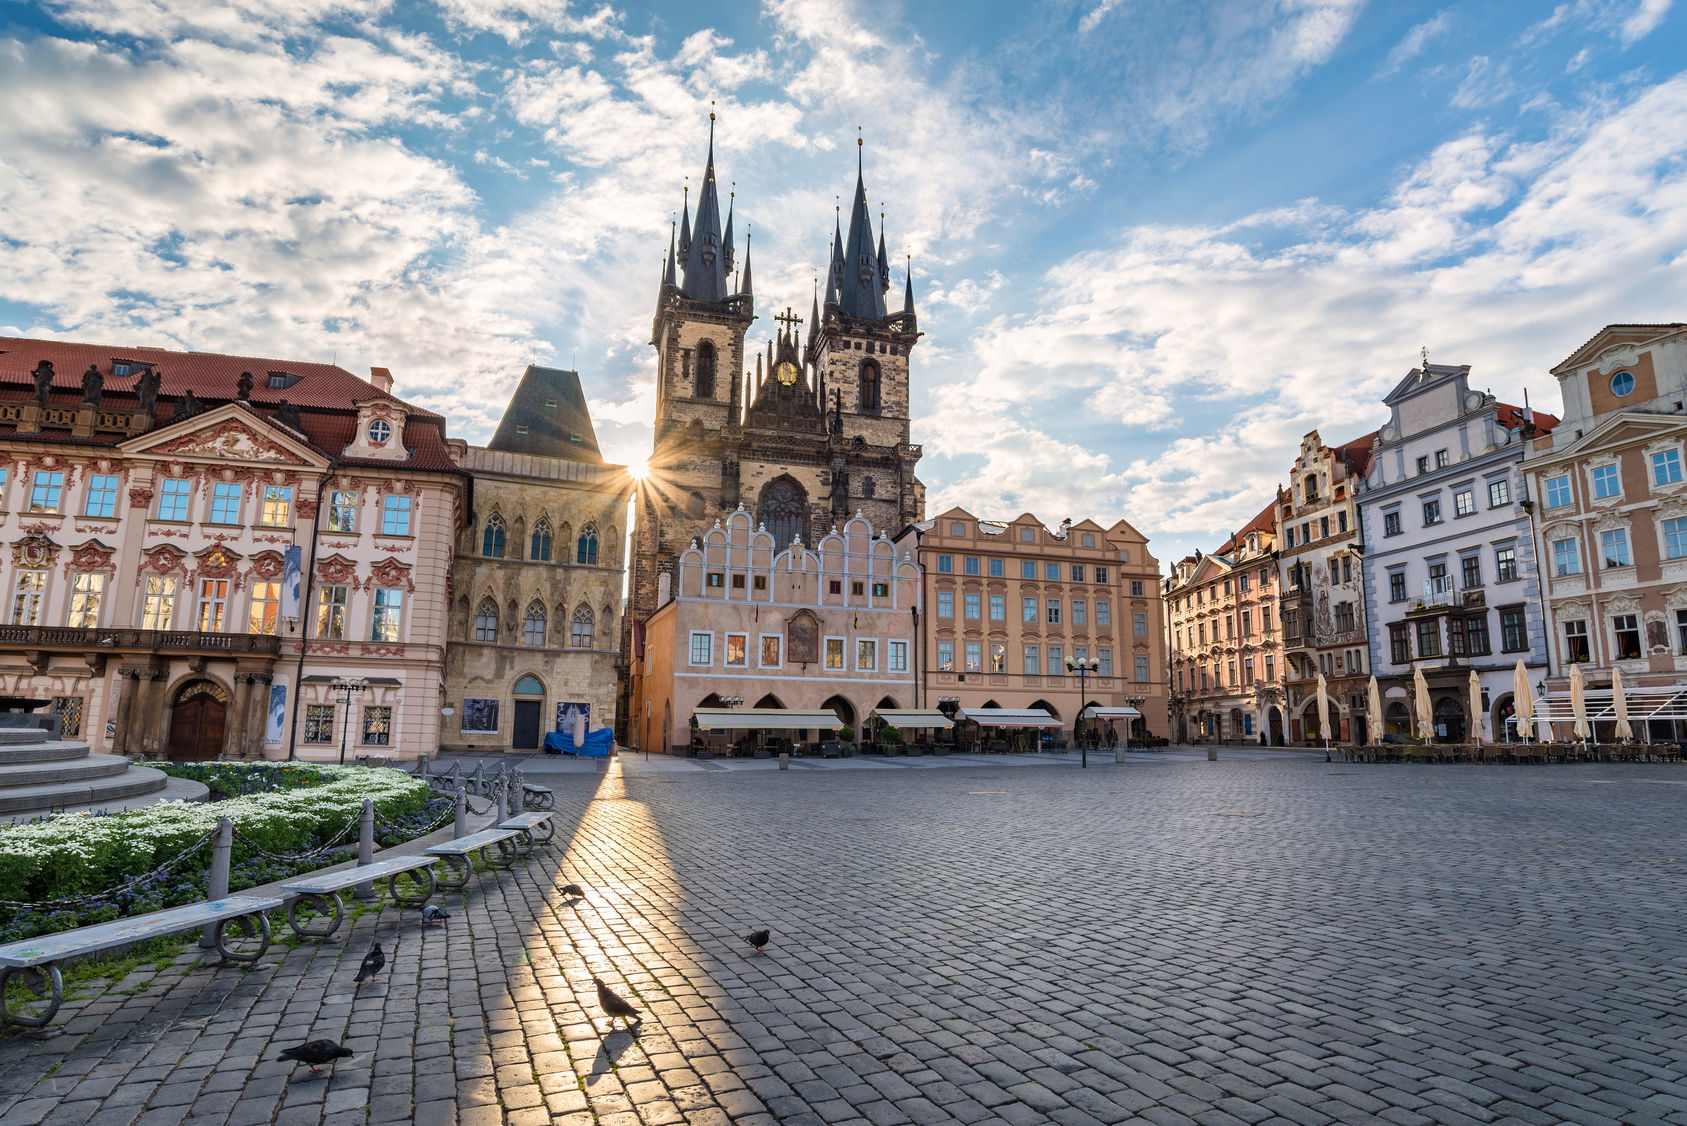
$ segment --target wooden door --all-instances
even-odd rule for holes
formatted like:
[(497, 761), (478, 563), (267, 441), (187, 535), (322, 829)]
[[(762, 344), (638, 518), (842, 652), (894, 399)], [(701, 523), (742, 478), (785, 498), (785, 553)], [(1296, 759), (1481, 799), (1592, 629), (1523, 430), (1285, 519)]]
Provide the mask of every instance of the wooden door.
[(193, 693), (172, 707), (169, 746), (169, 758), (179, 761), (194, 761), (214, 759), (222, 752), (225, 732), (227, 706), (208, 693)]
[(540, 722), (542, 701), (532, 700), (515, 700), (514, 705), (514, 722), (512, 746), (516, 749), (537, 749), (540, 741)]

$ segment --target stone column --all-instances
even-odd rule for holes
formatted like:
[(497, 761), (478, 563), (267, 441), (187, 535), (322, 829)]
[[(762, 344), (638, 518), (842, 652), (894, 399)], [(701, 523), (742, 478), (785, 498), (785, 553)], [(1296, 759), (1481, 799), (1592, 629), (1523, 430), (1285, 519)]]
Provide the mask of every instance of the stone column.
[(168, 728), (165, 695), (167, 671), (163, 669), (149, 668), (140, 671), (138, 679), (142, 682), (137, 709), (139, 714), (137, 724), (140, 734), (140, 749), (145, 755), (167, 757)]
[(233, 677), (235, 684), (235, 694), (230, 706), (222, 754), (224, 758), (245, 759), (248, 740), (253, 674), (245, 672), (236, 672)]
[(245, 757), (260, 761), (266, 757), (265, 746), (271, 686), (273, 678), (272, 672), (264, 671), (251, 673), (253, 686), (248, 721), (248, 735), (245, 747)]
[(131, 739), (131, 726), (140, 676), (147, 670), (125, 667), (118, 670), (122, 682), (115, 718), (114, 753), (126, 755), (131, 754), (131, 743), (138, 749), (139, 739)]

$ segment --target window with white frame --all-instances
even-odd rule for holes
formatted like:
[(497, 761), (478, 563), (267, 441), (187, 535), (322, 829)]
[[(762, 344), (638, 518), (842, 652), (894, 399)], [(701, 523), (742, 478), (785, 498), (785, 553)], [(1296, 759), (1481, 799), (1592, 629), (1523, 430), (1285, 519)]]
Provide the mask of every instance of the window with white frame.
[(992, 643), (990, 653), (990, 672), (995, 673), (1006, 673), (1006, 643)]
[(1422, 507), (1423, 525), (1428, 526), (1438, 524), (1442, 521), (1441, 505), (1438, 497), (1423, 501)]
[(825, 638), (823, 659), (825, 668), (829, 670), (845, 670), (845, 639), (840, 637)]
[(775, 635), (760, 635), (760, 668), (782, 668), (782, 636)]
[(940, 640), (937, 644), (937, 670), (944, 672), (954, 672), (954, 643), (950, 640)]
[(216, 524), (226, 524), (231, 525), (240, 523), (240, 509), (244, 487), (238, 482), (216, 482), (213, 486), (210, 522)]
[(887, 666), (889, 672), (907, 672), (908, 642), (904, 641), (892, 640), (887, 643)]
[[(399, 642), (405, 591), (401, 588), (377, 588), (374, 593), (374, 605), (371, 630), (371, 641), (393, 643)], [(544, 624), (542, 607), (538, 628), (540, 644), (543, 640)]]
[(1606, 499), (1621, 496), (1621, 485), (1618, 467), (1614, 464), (1594, 466), (1591, 471), (1595, 499)]
[(1555, 575), (1560, 576), (1581, 574), (1581, 566), (1579, 558), (1579, 542), (1574, 538), (1552, 540), (1552, 545)]
[(229, 585), (229, 579), (203, 579), (200, 583), (197, 622), (198, 631), (204, 633), (220, 633), (223, 629)]
[(858, 639), (856, 645), (856, 669), (862, 671), (876, 671), (878, 667), (878, 646), (876, 640)]
[(1080, 599), (1074, 599), (1072, 603), (1072, 621), (1075, 626), (1087, 626), (1087, 601)]
[(981, 595), (976, 592), (967, 592), (964, 596), (965, 617), (970, 620), (979, 620), (981, 616)]
[(712, 634), (707, 632), (691, 632), (690, 637), (690, 646), (689, 663), (694, 666), (707, 666), (712, 664)]
[(1109, 677), (1113, 676), (1112, 663), (1112, 648), (1098, 648), (1097, 655), (1099, 665), (1098, 674), (1103, 677)]
[(1641, 655), (1640, 632), (1637, 615), (1613, 615), (1612, 624), (1615, 644), (1614, 655), (1618, 660), (1629, 660), (1638, 659)]
[(1573, 663), (1585, 663), (1590, 661), (1589, 635), (1586, 620), (1572, 620), (1563, 622), (1565, 639), (1565, 661)]
[(39, 625), (45, 590), (47, 572), (40, 570), (20, 570), (17, 575), (11, 624), (31, 627)]
[(1605, 568), (1627, 567), (1632, 564), (1627, 533), (1626, 529), (1606, 529), (1601, 532), (1601, 544)]
[(1488, 486), (1489, 500), (1490, 507), (1500, 507), (1510, 503), (1509, 488), (1509, 480), (1503, 478), (1489, 482)]
[(270, 527), (287, 527), (290, 523), (292, 487), (276, 485), (264, 485), (263, 490), (259, 524)]
[(941, 619), (952, 619), (954, 615), (954, 594), (950, 591), (937, 591), (937, 617)]
[(1111, 627), (1111, 605), (1109, 601), (1098, 600), (1095, 605), (1095, 619), (1097, 627)]
[(1040, 647), (1036, 645), (1025, 645), (1023, 651), (1023, 671), (1025, 675), (1032, 676), (1040, 675)]
[(1136, 612), (1132, 614), (1133, 620), (1133, 635), (1144, 637), (1148, 636), (1148, 629), (1147, 614), (1144, 612)]
[(316, 638), (328, 640), (344, 640), (345, 628), (348, 597), (348, 587), (344, 585), (326, 585), (320, 588), (317, 610)]
[(1683, 469), (1680, 451), (1676, 448), (1651, 454), (1651, 463), (1654, 485), (1665, 486), (1681, 482), (1683, 478)]
[(1502, 583), (1518, 579), (1518, 570), (1515, 547), (1506, 546), (1495, 549), (1496, 569), (1496, 581)]
[(363, 719), (361, 741), (363, 745), (390, 745), (392, 722), (392, 708), (388, 706), (364, 706), (363, 711)]
[(174, 601), (178, 579), (174, 576), (151, 575), (146, 578), (143, 600), (142, 630), (167, 631), (172, 627)]
[(1150, 665), (1149, 658), (1145, 656), (1136, 656), (1135, 661), (1135, 680), (1139, 683), (1147, 683), (1150, 678)]
[(250, 599), (248, 633), (274, 636), (277, 632), (281, 584), (277, 581), (258, 581), (253, 584)]
[[(383, 502), (381, 534), (392, 536), (408, 536), (410, 532), (411, 498), (407, 496), (385, 496)], [(548, 538), (546, 556), (548, 560)]]
[(32, 513), (53, 514), (59, 512), (65, 475), (62, 471), (37, 470), (32, 477), (30, 499), (28, 511)]
[(1473, 488), (1455, 491), (1454, 498), (1456, 516), (1465, 516), (1473, 514), (1476, 510), (1476, 505)]
[(1388, 511), (1383, 514), (1383, 536), (1395, 536), (1402, 533), (1400, 512), (1396, 511)]
[(344, 533), (354, 533), (356, 529), (356, 515), (358, 495), (355, 491), (332, 491), (329, 495), (327, 530), (331, 532)]
[(973, 640), (964, 642), (965, 652), (965, 672), (982, 672), (982, 642)]
[(747, 647), (748, 635), (739, 633), (726, 633), (725, 638), (724, 663), (725, 667), (735, 667), (740, 668), (747, 667)]
[(1687, 519), (1676, 518), (1663, 521), (1662, 526), (1666, 558), (1673, 559), (1687, 557)]
[(1546, 479), (1546, 503), (1549, 508), (1565, 507), (1572, 504), (1572, 490), (1569, 475), (1561, 475)]
[(99, 609), (104, 587), (105, 575), (95, 572), (79, 572), (73, 575), (69, 610), (66, 625), (75, 628), (93, 629), (98, 626)]
[(89, 479), (89, 485), (83, 514), (90, 517), (109, 518), (115, 517), (119, 477), (115, 475), (91, 475)]
[(1006, 598), (1005, 594), (990, 594), (989, 599), (989, 617), (991, 621), (1006, 621), (1006, 616), (1005, 604)]
[(1033, 596), (1027, 596), (1022, 599), (1022, 621), (1026, 623), (1035, 623), (1039, 621), (1038, 598)]

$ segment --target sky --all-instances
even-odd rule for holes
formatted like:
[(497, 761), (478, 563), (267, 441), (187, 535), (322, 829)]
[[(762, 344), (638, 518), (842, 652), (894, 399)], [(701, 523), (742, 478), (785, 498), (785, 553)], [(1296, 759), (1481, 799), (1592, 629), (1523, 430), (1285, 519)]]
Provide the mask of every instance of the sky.
[(1266, 505), (1308, 430), (1345, 443), (1386, 419), (1380, 397), (1419, 361), (1471, 364), (1473, 385), (1555, 411), (1554, 366), (1605, 323), (1687, 320), (1687, 14), (1669, 0), (1414, 3), (1410, 0), (1114, 0), (578, 4), (563, 0), (49, 0), (0, 8), (0, 332), (390, 367), (400, 396), (447, 415), (453, 435), (485, 441), (528, 362), (579, 370), (607, 457), (637, 463), (650, 449), (655, 363), (649, 337), (661, 266), (685, 185), (700, 182), (712, 109), (719, 175), (736, 193), (737, 230), (753, 232), (759, 341), (779, 308), (808, 309), (840, 201), (852, 191), (859, 135), (870, 201), (883, 209), (896, 290), (910, 258), (923, 338), (913, 356), (913, 429), (931, 514), (959, 504), (986, 518), (1131, 520), (1163, 563), (1217, 544)]

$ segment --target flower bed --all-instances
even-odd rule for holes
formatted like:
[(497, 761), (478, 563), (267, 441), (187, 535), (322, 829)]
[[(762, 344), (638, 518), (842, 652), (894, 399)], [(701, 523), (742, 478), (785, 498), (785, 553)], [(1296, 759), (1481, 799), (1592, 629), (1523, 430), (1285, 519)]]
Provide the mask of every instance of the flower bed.
[[(394, 770), (322, 765), (205, 763), (167, 765), (167, 772), (203, 781), (225, 799), (212, 803), (166, 802), (144, 809), (102, 816), (71, 814), (0, 829), (0, 899), (42, 905), (21, 907), (0, 906), (0, 942), (205, 899), (212, 849), (203, 847), (167, 873), (151, 877), (108, 897), (96, 894), (158, 869), (214, 830), (220, 817), (229, 817), (237, 830), (232, 859), (231, 892), (356, 857), (356, 829), (341, 835), (358, 816), (364, 798), (373, 800), (378, 816), (398, 828), (376, 833), (386, 845), (418, 835), (443, 815), (450, 799), (432, 798), (426, 784)], [(51, 901), (79, 895), (92, 897), (86, 902), (58, 906)], [(338, 840), (346, 846), (321, 854), (314, 850)], [(267, 854), (310, 853), (282, 858)]]

